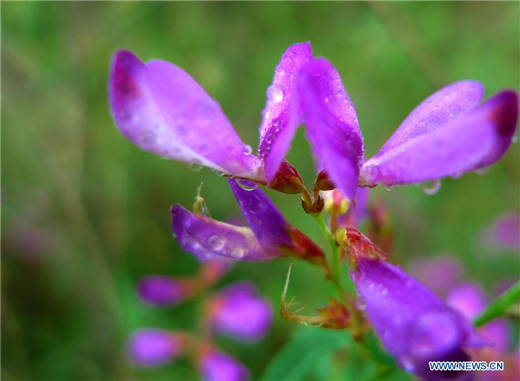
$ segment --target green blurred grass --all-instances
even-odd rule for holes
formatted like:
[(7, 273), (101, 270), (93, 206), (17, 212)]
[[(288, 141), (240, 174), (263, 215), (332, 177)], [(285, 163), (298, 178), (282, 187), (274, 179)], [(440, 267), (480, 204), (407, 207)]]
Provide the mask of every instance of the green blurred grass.
[[(166, 161), (135, 148), (118, 133), (109, 115), (106, 92), (108, 68), (113, 51), (127, 47), (146, 60), (156, 58), (172, 61), (192, 74), (219, 102), (245, 142), (255, 146), (266, 89), (281, 54), (291, 43), (310, 40), (316, 55), (325, 56), (336, 66), (358, 111), (368, 155), (374, 154), (413, 107), (436, 89), (455, 80), (470, 78), (484, 82), (487, 97), (500, 89), (519, 87), (519, 4), (514, 2), (364, 3), (252, 3), (78, 2), (74, 3), (2, 2), (2, 249), (2, 375), (5, 380), (67, 380), (190, 379), (196, 376), (185, 361), (156, 370), (137, 370), (127, 363), (123, 344), (132, 330), (142, 326), (190, 328), (198, 306), (194, 302), (175, 309), (159, 310), (143, 306), (135, 297), (134, 284), (141, 275), (152, 273), (187, 275), (196, 271), (196, 260), (181, 251), (171, 235), (169, 209), (174, 202), (190, 206), (200, 180), (205, 183), (203, 193), (214, 217), (224, 220), (240, 213), (224, 181), (209, 170), (193, 173), (183, 164)], [(478, 232), (501, 212), (519, 209), (519, 148), (515, 143), (505, 157), (484, 176), (469, 173), (458, 180), (444, 180), (441, 191), (433, 197), (424, 195), (418, 187), (373, 190), (373, 198), (384, 198), (391, 212), (396, 237), (395, 257), (405, 262), (417, 257), (446, 251), (462, 258), (468, 278), (483, 283), (490, 292), (503, 280), (518, 276), (518, 256), (484, 252), (478, 241)], [(222, 340), (224, 348), (244, 361), (258, 377), (271, 356), (286, 339), (292, 325), (278, 317), (270, 335), (259, 344), (251, 347)], [(250, 279), (277, 305), (288, 263), (284, 261), (265, 264), (241, 264), (224, 280)], [(291, 291), (310, 307), (325, 302), (328, 291), (320, 271), (298, 263), (293, 269)], [(324, 243), (309, 217), (304, 217), (296, 197), (269, 192), (290, 220), (318, 241)], [(289, 158), (308, 182), (313, 180), (314, 170), (307, 142), (299, 131)]]

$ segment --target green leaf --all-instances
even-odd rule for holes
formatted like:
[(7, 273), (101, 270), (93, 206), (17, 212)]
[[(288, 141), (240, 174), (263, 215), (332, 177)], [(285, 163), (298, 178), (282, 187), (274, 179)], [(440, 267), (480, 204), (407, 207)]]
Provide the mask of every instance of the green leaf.
[(349, 333), (345, 331), (335, 331), (323, 329), (310, 328), (306, 328), (299, 333), (277, 353), (269, 365), (263, 377), (263, 381), (278, 381), (289, 380), (294, 381), (299, 380), (309, 371), (310, 371), (320, 358), (335, 351), (339, 348), (352, 341)]
[(519, 281), (496, 299), (490, 303), (482, 313), (476, 318), (474, 323), (477, 328), (496, 318), (507, 314), (510, 309), (520, 301), (520, 281)]

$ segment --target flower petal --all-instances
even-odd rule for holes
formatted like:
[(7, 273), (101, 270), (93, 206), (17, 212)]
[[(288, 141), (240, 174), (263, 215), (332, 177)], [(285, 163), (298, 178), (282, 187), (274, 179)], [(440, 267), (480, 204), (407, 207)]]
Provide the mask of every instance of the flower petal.
[(222, 111), (218, 103), (212, 99), (196, 81), (180, 68), (167, 62), (155, 60), (145, 64), (130, 51), (118, 51), (114, 57), (110, 77), (110, 105), (116, 124), (125, 137), (143, 149), (171, 159), (209, 167), (233, 175), (252, 178), (258, 178), (257, 169), (260, 163), (243, 143)]
[(249, 377), (249, 371), (242, 363), (225, 353), (214, 349), (208, 349), (201, 357), (199, 364), (199, 369), (204, 381), (246, 381)]
[(448, 123), (465, 114), (477, 106), (480, 102), (483, 96), (484, 88), (482, 84), (478, 82), (469, 80), (464, 80), (449, 85), (434, 93), (415, 108), (383, 146), (380, 151), (376, 156), (379, 156), (390, 150), (394, 149), (398, 146), (411, 140), (440, 128), (445, 127)]
[(512, 91), (503, 91), (490, 98), (481, 105), (445, 126), (424, 134), (400, 144), (389, 150), (368, 160), (362, 167), (360, 184), (365, 186), (403, 184), (439, 179), (448, 176), (457, 177), (466, 172), (480, 169), (488, 166), (499, 160), (510, 146), (516, 127), (518, 115), (518, 95)]
[(296, 82), (301, 66), (313, 58), (310, 42), (295, 44), (289, 47), (283, 55), (276, 69), (272, 85), (267, 90), (268, 99), (263, 114), (263, 119), (260, 128), (260, 142), (258, 148), (259, 158), (263, 160), (265, 173), (268, 183), (273, 180), (288, 150), (301, 119), (301, 114), (296, 97)]
[[(448, 307), (430, 290), (396, 266), (380, 260), (361, 258), (357, 263), (357, 268), (353, 274), (353, 278), (360, 297), (364, 301), (367, 314), (375, 330), (380, 337), (386, 349), (396, 357), (400, 365), (408, 371), (429, 379), (436, 379), (435, 375), (429, 372), (428, 361), (462, 361), (469, 360), (468, 355), (462, 349), (472, 338), (473, 330), (470, 324), (457, 312)], [(439, 373), (438, 378), (443, 378)]]
[(266, 194), (253, 183), (242, 180), (229, 179), (229, 183), (233, 193), (238, 202), (242, 212), (249, 224), (260, 245), (267, 251), (274, 251), (282, 248), (284, 256), (298, 257), (309, 261), (316, 264), (322, 264), (325, 256), (319, 246), (315, 244), (312, 240), (290, 224)]
[(198, 216), (188, 211), (180, 205), (175, 205), (172, 209), (172, 224), (173, 230), (183, 250), (187, 251), (193, 254), (201, 261), (213, 260), (221, 258), (250, 261), (264, 261), (272, 259), (280, 254), (275, 248), (269, 252), (263, 249), (251, 230), (244, 227), (239, 227), (214, 220), (206, 216), (200, 215)]
[(197, 289), (197, 282), (194, 280), (180, 279), (167, 276), (157, 275), (153, 275), (151, 276), (146, 276), (140, 280), (137, 288), (140, 298), (144, 301), (150, 304), (163, 306), (168, 305), (175, 305), (189, 298)]
[(318, 58), (302, 67), (302, 76), (299, 85), (299, 91), (301, 98), (301, 106), (304, 111), (304, 122), (307, 128), (307, 137), (311, 144), (314, 155), (318, 163), (318, 171), (324, 170), (328, 175), (336, 187), (340, 189), (345, 196), (352, 200), (357, 189), (359, 169), (362, 161), (364, 148), (355, 110), (351, 101), (344, 89), (340, 76), (332, 65), (325, 58)]

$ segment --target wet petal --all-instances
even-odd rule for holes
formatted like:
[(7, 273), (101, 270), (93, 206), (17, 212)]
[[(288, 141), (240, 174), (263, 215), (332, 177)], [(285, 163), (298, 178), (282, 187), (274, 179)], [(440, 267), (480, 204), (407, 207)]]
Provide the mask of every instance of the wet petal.
[(276, 206), (263, 191), (250, 182), (239, 180), (229, 179), (229, 183), (233, 193), (238, 202), (242, 212), (249, 224), (260, 245), (266, 250), (271, 251), (282, 250), (284, 256), (298, 257), (309, 261), (316, 264), (321, 264), (324, 259), (324, 255), (319, 246), (315, 244), (312, 240), (290, 224), (281, 213)]
[(145, 64), (130, 51), (118, 51), (114, 57), (110, 77), (110, 105), (116, 124), (125, 137), (141, 148), (167, 158), (209, 167), (233, 175), (245, 177), (256, 178), (259, 160), (252, 155), (238, 136), (217, 102), (213, 100), (195, 80), (180, 68), (167, 62), (155, 60)]
[(241, 282), (230, 285), (216, 295), (211, 303), (212, 309), (210, 320), (213, 327), (217, 332), (240, 340), (251, 341), (256, 341), (262, 338), (271, 327), (272, 319), (272, 308), (269, 302), (257, 294), (256, 289), (253, 284), (245, 282)]
[(363, 144), (354, 107), (344, 88), (339, 75), (332, 65), (323, 58), (319, 58), (302, 67), (302, 76), (299, 85), (299, 92), (301, 96), (301, 106), (304, 111), (304, 120), (307, 130), (307, 137), (310, 142), (317, 163), (318, 171), (324, 170), (328, 175), (336, 187), (340, 189), (347, 198), (354, 199), (357, 187), (359, 170), (363, 156)]
[(360, 297), (363, 301), (369, 318), (376, 332), (380, 337), (386, 349), (395, 356), (401, 367), (408, 371), (429, 379), (443, 379), (441, 374), (429, 373), (428, 361), (464, 361), (469, 360), (469, 356), (464, 352), (462, 347), (468, 344), (472, 338), (473, 330), (470, 324), (460, 314), (448, 307), (430, 290), (396, 266), (380, 260), (365, 258), (361, 258), (357, 263), (357, 268), (353, 274), (353, 278)]
[(297, 128), (301, 120), (301, 114), (296, 97), (296, 82), (301, 66), (313, 58), (310, 42), (293, 44), (286, 51), (276, 69), (272, 85), (267, 90), (268, 99), (263, 114), (263, 119), (260, 128), (260, 142), (258, 148), (259, 157), (263, 160), (265, 173), (268, 183), (273, 180), (289, 148)]
[(394, 149), (398, 146), (406, 142), (445, 126), (450, 122), (465, 114), (477, 106), (480, 102), (483, 96), (484, 88), (482, 84), (478, 82), (469, 80), (454, 83), (445, 87), (431, 95), (412, 111), (390, 138), (383, 146), (377, 156), (379, 156), (390, 150)]
[(172, 224), (173, 230), (183, 250), (187, 251), (193, 254), (201, 261), (213, 260), (221, 258), (250, 261), (266, 261), (281, 254), (275, 249), (268, 251), (262, 248), (251, 230), (244, 227), (239, 227), (214, 220), (206, 216), (201, 215), (197, 216), (179, 205), (175, 205), (172, 209)]
[(390, 185), (412, 183), (438, 179), (448, 176), (457, 177), (466, 172), (484, 168), (499, 160), (510, 146), (516, 127), (518, 112), (518, 95), (512, 91), (503, 91), (490, 98), (482, 104), (465, 115), (454, 120), (447, 125), (404, 142), (380, 155), (375, 156), (364, 164), (361, 173), (360, 184), (370, 186), (378, 184)]

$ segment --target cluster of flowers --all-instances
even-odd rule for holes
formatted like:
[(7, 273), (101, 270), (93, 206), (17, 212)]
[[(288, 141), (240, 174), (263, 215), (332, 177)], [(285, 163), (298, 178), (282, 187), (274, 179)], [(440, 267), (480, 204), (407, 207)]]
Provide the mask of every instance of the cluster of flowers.
[[(388, 256), (368, 238), (355, 229), (356, 223), (362, 216), (368, 188), (435, 181), (445, 177), (459, 178), (463, 173), (484, 169), (501, 158), (512, 142), (518, 118), (518, 95), (513, 91), (505, 90), (482, 102), (484, 89), (480, 83), (467, 80), (454, 83), (436, 92), (419, 105), (406, 119), (375, 156), (366, 160), (357, 114), (337, 72), (327, 59), (314, 57), (309, 43), (299, 43), (288, 48), (277, 67), (272, 85), (267, 90), (268, 99), (263, 113), (257, 157), (240, 139), (219, 106), (192, 77), (175, 65), (155, 60), (145, 64), (129, 51), (120, 51), (114, 56), (110, 82), (110, 102), (116, 124), (125, 137), (141, 148), (167, 158), (211, 168), (227, 178), (249, 227), (239, 227), (214, 220), (197, 210), (192, 213), (178, 204), (172, 208), (173, 230), (182, 248), (204, 261), (222, 258), (231, 260), (264, 261), (282, 257), (296, 257), (324, 267), (327, 275), (341, 289), (338, 267), (342, 263), (328, 260), (319, 246), (289, 223), (257, 184), (289, 194), (301, 194), (304, 211), (318, 219), (325, 207), (332, 214), (326, 233), (339, 259), (348, 264), (364, 310), (348, 295), (342, 294), (340, 302), (333, 300), (320, 318), (320, 326), (349, 329), (359, 341), (368, 327), (365, 314), (387, 350), (403, 369), (428, 379), (446, 375), (432, 375), (428, 368), (428, 361), (469, 360), (467, 348), (484, 345), (467, 318), (455, 309), (447, 305), (427, 287), (387, 260)], [(296, 169), (284, 160), (300, 122), (304, 124), (314, 154), (318, 174), (311, 192), (306, 189)], [(379, 246), (382, 234), (376, 234)]]
[[(249, 370), (236, 359), (218, 349), (213, 338), (219, 334), (244, 342), (257, 342), (269, 331), (272, 321), (272, 309), (269, 302), (258, 295), (254, 286), (246, 282), (235, 282), (204, 299), (199, 334), (196, 336), (186, 331), (169, 331), (152, 328), (141, 329), (134, 333), (128, 344), (129, 355), (133, 362), (141, 366), (150, 367), (162, 365), (182, 355), (191, 357), (196, 367), (204, 380), (213, 381), (221, 380), (236, 381), (247, 379)], [(144, 277), (138, 284), (138, 295), (145, 303), (156, 306), (172, 306), (197, 296), (211, 288), (232, 266), (226, 261), (208, 261), (201, 266), (196, 277), (186, 278), (176, 278), (158, 275)]]

